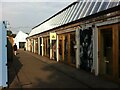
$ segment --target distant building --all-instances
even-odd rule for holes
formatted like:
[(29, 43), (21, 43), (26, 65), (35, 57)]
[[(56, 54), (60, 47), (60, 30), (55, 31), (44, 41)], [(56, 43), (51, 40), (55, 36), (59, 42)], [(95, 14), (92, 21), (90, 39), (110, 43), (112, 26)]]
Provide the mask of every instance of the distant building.
[(16, 43), (18, 49), (22, 48), (26, 48), (26, 38), (29, 36), (27, 34), (21, 31), (20, 30), (14, 39), (14, 45)]

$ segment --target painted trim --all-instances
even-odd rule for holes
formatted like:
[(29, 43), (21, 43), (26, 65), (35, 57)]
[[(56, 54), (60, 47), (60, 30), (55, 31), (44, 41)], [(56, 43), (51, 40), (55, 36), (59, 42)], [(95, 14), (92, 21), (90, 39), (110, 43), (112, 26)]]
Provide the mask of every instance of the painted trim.
[(50, 38), (50, 59), (52, 59), (52, 40)]
[(44, 54), (44, 47), (43, 40), (43, 36), (42, 38), (42, 57)]
[(35, 49), (36, 43), (35, 38), (33, 41), (34, 43), (34, 47), (33, 45), (34, 51), (33, 50), (34, 54), (36, 50), (35, 51), (36, 47)]
[(57, 34), (57, 48), (56, 46), (57, 50), (56, 48), (57, 52), (56, 56), (57, 58), (57, 63), (59, 60), (59, 38)]

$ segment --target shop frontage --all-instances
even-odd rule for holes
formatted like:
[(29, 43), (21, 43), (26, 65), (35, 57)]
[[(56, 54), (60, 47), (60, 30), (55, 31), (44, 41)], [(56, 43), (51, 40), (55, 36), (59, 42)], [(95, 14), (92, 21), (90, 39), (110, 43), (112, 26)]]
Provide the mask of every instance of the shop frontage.
[(43, 52), (44, 50), (43, 54), (44, 56), (49, 57), (50, 57), (50, 40), (49, 36), (47, 37), (43, 37)]
[(99, 58), (98, 56), (99, 60), (99, 74), (106, 77), (114, 79), (119, 79), (120, 81), (120, 53), (119, 55), (120, 49), (120, 23), (111, 25), (105, 26), (103, 26), (99, 27), (98, 35), (99, 35), (98, 39), (99, 41), (99, 45), (98, 43), (99, 49)]
[(58, 35), (59, 41), (59, 59), (61, 62), (75, 66), (76, 64), (76, 42), (75, 35), (75, 31), (73, 32), (71, 32), (63, 34)]
[[(110, 1), (106, 2), (102, 0), (102, 2), (97, 1), (95, 2), (85, 2), (79, 1), (81, 2), (75, 2), (51, 17), (49, 19), (38, 25), (33, 28), (28, 38), (29, 39), (30, 37), (31, 45), (31, 50), (33, 53), (35, 48), (34, 46), (35, 44), (34, 37), (36, 37), (38, 41), (37, 42), (37, 50), (36, 50), (40, 55), (48, 57), (52, 60), (60, 61), (61, 62), (67, 64), (94, 74), (96, 75), (100, 75), (106, 77), (112, 78), (117, 81), (120, 77), (120, 54), (119, 56), (120, 48), (120, 26), (119, 21), (120, 23), (119, 1), (113, 2)], [(49, 25), (52, 25), (48, 27), (45, 27)]]

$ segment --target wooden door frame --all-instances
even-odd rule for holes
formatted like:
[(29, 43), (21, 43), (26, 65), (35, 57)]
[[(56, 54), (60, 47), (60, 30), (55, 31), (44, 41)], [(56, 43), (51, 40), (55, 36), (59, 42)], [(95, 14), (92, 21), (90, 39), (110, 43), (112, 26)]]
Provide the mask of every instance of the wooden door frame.
[[(60, 35), (58, 35), (58, 39), (59, 39), (58, 41), (58, 46), (60, 42), (59, 42), (59, 40), (61, 40), (62, 41), (61, 49), (62, 49), (62, 59), (61, 62), (64, 62), (64, 34), (60, 34)], [(60, 59), (60, 56), (59, 56)], [(61, 39), (60, 39), (61, 38)]]
[[(113, 54), (112, 52), (113, 60), (112, 68), (113, 66), (112, 71), (113, 71), (112, 78), (114, 78), (118, 77), (119, 72), (118, 71), (118, 57), (119, 55), (118, 54), (119, 50), (118, 52), (119, 48), (119, 37), (118, 24), (115, 24), (111, 25), (98, 27), (98, 57), (99, 63), (98, 61), (99, 65), (99, 71), (102, 71), (101, 70), (101, 64), (100, 66), (101, 62), (102, 56), (101, 58), (102, 51), (100, 50), (101, 48), (101, 31), (102, 29), (106, 29), (106, 30), (110, 28), (112, 29), (112, 50)], [(102, 72), (98, 72), (100, 73)]]
[(71, 35), (70, 37), (71, 33), (76, 33), (74, 32), (68, 32), (70, 33), (66, 33), (58, 35), (59, 38), (62, 37), (62, 62), (64, 62), (64, 55), (65, 57), (64, 50), (64, 46), (65, 40), (64, 42), (65, 38), (65, 35), (67, 35), (67, 38), (66, 38), (68, 42), (68, 53), (67, 60), (67, 64), (74, 66), (76, 65), (71, 64), (70, 59), (70, 42), (71, 44), (70, 39)]
[[(69, 36), (70, 42), (69, 41), (70, 47), (69, 48), (70, 54), (71, 55), (71, 34), (74, 34), (75, 35), (74, 39), (75, 37), (75, 45), (76, 43), (76, 32), (74, 31), (72, 32), (70, 32), (70, 38)], [(71, 57), (69, 58), (70, 60), (70, 61), (69, 61), (71, 66), (75, 67), (76, 65), (77, 64), (72, 64), (71, 62)], [(75, 51), (75, 56), (76, 56), (76, 52)], [(76, 61), (76, 57), (75, 58)]]

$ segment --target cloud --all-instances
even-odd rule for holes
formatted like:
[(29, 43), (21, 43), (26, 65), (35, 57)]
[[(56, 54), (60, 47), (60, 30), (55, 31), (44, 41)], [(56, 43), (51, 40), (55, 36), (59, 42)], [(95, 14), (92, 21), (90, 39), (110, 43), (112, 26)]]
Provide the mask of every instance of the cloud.
[[(60, 3), (56, 2), (2, 2), (2, 12), (3, 18), (4, 20), (8, 20), (11, 26), (13, 31), (16, 32), (20, 31), (18, 30), (23, 30), (27, 32), (30, 32), (31, 28), (44, 21), (59, 11), (64, 8), (68, 5), (69, 5), (70, 2), (58, 2)], [(30, 27), (28, 28), (22, 28), (24, 27)]]
[(0, 22), (2, 19), (2, 3), (0, 3)]

